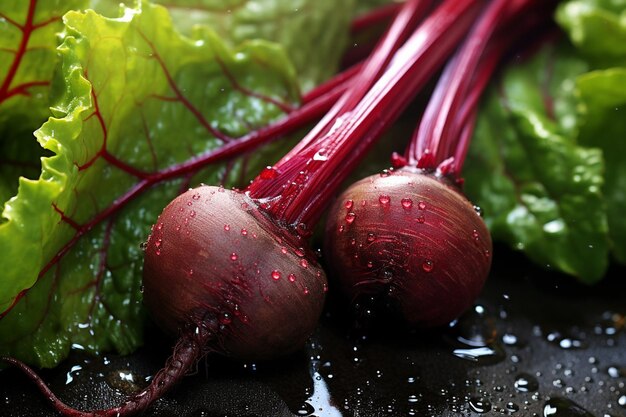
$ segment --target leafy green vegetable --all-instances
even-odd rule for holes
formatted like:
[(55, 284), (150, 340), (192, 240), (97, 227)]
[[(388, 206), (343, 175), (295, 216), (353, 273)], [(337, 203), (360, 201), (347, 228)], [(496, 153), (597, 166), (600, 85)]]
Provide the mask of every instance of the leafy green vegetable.
[(296, 68), (303, 90), (307, 90), (334, 74), (348, 40), (348, 27), (354, 12), (355, 0), (204, 0), (179, 0), (173, 1), (155, 0), (167, 7), (181, 30), (188, 31), (196, 24), (210, 25), (222, 38), (236, 45), (246, 40), (260, 38), (273, 41), (282, 45)]
[(567, 46), (564, 40), (558, 48), (546, 48), (530, 62), (517, 63), (505, 72), (499, 91), (493, 90), (478, 123), (474, 146), (466, 172), (468, 194), (485, 209), (486, 219), (496, 239), (501, 239), (526, 252), (532, 260), (575, 276), (585, 282), (592, 283), (602, 278), (607, 267), (609, 250), (618, 262), (626, 263), (626, 223), (623, 218), (626, 207), (626, 169), (623, 162), (626, 149), (623, 139), (626, 135), (626, 92), (623, 87), (626, 81), (626, 5), (625, 1), (578, 0), (562, 3), (555, 16), (568, 35), (575, 49)]
[(50, 114), (48, 107), (48, 100), (50, 84), (57, 61), (55, 49), (58, 45), (56, 35), (63, 27), (61, 16), (70, 9), (81, 7), (87, 2), (83, 0), (59, 0), (41, 1), (0, 1), (0, 202), (4, 202), (17, 192), (17, 179), (21, 174), (33, 177), (38, 176), (40, 169), (38, 158), (42, 153), (32, 134)]
[(53, 366), (66, 355), (71, 345), (92, 351), (111, 350), (128, 353), (140, 344), (143, 318), (139, 291), (142, 255), (140, 247), (162, 207), (180, 191), (199, 182), (235, 184), (281, 154), (276, 146), (257, 151), (254, 158), (245, 157), (171, 179), (162, 173), (186, 162), (278, 117), (297, 103), (299, 92), (294, 70), (280, 47), (264, 42), (249, 42), (235, 50), (229, 50), (212, 30), (197, 28), (190, 39), (177, 34), (165, 9), (145, 2), (133, 8), (122, 8), (119, 18), (109, 19), (90, 11), (65, 14), (67, 35), (59, 50), (63, 59), (53, 100), (55, 115), (35, 133), (40, 144), (54, 155), (44, 159), (39, 180), (20, 179), (18, 195), (6, 204), (0, 229), (0, 268), (4, 272), (0, 285), (0, 354), (9, 354), (40, 366)]

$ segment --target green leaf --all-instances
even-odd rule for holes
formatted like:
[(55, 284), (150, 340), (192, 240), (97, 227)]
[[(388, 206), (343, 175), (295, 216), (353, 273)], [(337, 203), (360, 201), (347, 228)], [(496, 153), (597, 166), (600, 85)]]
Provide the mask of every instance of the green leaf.
[(50, 84), (57, 61), (56, 50), (58, 43), (57, 34), (63, 27), (61, 17), (66, 11), (84, 5), (84, 0), (36, 0), (32, 1), (0, 1), (0, 204), (2, 204), (17, 192), (18, 176), (24, 175), (36, 178), (40, 170), (39, 157), (43, 154), (31, 133), (40, 126), (50, 114), (48, 109)]
[(499, 87), (491, 91), (479, 119), (471, 151), (465, 171), (466, 191), (471, 199), (484, 209), (485, 219), (495, 239), (504, 241), (527, 254), (529, 258), (538, 264), (576, 276), (582, 281), (592, 283), (602, 278), (607, 267), (609, 246), (606, 207), (602, 193), (604, 165), (601, 152), (597, 149), (580, 147), (574, 139), (578, 123), (572, 111), (575, 88), (574, 78), (586, 67), (584, 63), (570, 56), (567, 51), (546, 48), (530, 62), (509, 67)]
[[(38, 180), (20, 179), (18, 195), (6, 204), (0, 229), (0, 269), (4, 272), (0, 285), (0, 354), (8, 354), (39, 366), (52, 367), (65, 357), (71, 346), (96, 352), (114, 349), (122, 353), (133, 351), (141, 342), (144, 314), (140, 300), (142, 253), (140, 247), (161, 209), (179, 192), (202, 181), (230, 186), (241, 182), (284, 153), (280, 143), (258, 150), (255, 155), (189, 172), (182, 169), (183, 164), (281, 116), (299, 100), (296, 74), (280, 46), (263, 42), (249, 42), (234, 50), (227, 48), (215, 33), (206, 29), (194, 31), (193, 38), (183, 37), (175, 30), (166, 9), (145, 2), (133, 8), (121, 8), (120, 18), (105, 18), (92, 11), (65, 14), (67, 36), (59, 49), (62, 59), (54, 100), (53, 117), (36, 132), (37, 141), (53, 155), (42, 160), (42, 171)], [(179, 175), (166, 175), (169, 170)]]
[(626, 0), (580, 0), (566, 2), (560, 5), (556, 14), (556, 18), (559, 24), (565, 29), (574, 45), (576, 45), (580, 54), (585, 57), (597, 68), (606, 68), (612, 66), (626, 66)]
[(626, 165), (625, 161), (626, 149), (626, 91), (626, 68), (616, 68), (606, 70), (589, 72), (579, 77), (577, 82), (580, 98), (582, 118), (580, 133), (580, 143), (590, 146), (599, 147), (603, 152), (606, 163), (604, 191), (607, 203), (609, 230), (613, 245), (612, 249), (615, 257), (620, 263), (626, 263), (626, 222), (623, 217), (626, 212)]
[(295, 65), (303, 90), (308, 90), (336, 72), (338, 64), (348, 42), (348, 28), (354, 12), (355, 0), (177, 0), (171, 1), (155, 0), (169, 8), (174, 20), (182, 31), (189, 31), (196, 24), (208, 25), (233, 46), (247, 40), (259, 38), (279, 43), (285, 48), (290, 59)]

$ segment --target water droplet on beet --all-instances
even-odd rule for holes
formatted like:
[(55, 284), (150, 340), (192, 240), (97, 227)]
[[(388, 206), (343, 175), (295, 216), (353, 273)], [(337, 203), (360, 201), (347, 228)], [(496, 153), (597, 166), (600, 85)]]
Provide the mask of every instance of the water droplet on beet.
[(310, 291), (309, 290), (306, 286), (303, 291), (304, 294), (307, 295), (308, 295)]
[(328, 292), (328, 286), (325, 282), (323, 285), (323, 292), (326, 293)]
[(425, 223), (425, 217), (422, 215), (419, 216), (415, 219), (417, 223), (421, 224)]
[(192, 203), (194, 202), (191, 201), (187, 202), (188, 207), (189, 206), (192, 206), (194, 204)]
[(391, 163), (394, 168), (398, 169), (403, 167), (407, 165), (407, 161), (405, 157), (396, 152), (393, 152), (391, 156)]
[(224, 230), (226, 231), (230, 231), (230, 226), (229, 224), (225, 224), (224, 226)]
[(422, 269), (426, 272), (430, 272), (432, 271), (434, 267), (434, 263), (430, 260), (425, 260), (422, 265)]
[(419, 210), (425, 210), (426, 208), (426, 203), (422, 201), (420, 201), (417, 206)]
[(380, 173), (380, 177), (389, 177), (391, 174), (390, 170), (386, 169), (385, 169)]
[(273, 280), (279, 280), (281, 276), (281, 274), (278, 270), (274, 270), (271, 272), (271, 276)]
[(367, 263), (367, 267), (370, 268), (374, 267), (373, 266), (373, 262), (372, 261), (368, 261)]
[(283, 246), (281, 248), (281, 253), (283, 254), (287, 254), (288, 252), (288, 251), (287, 247)]
[(344, 225), (340, 225), (338, 228), (338, 232), (342, 233), (343, 231), (344, 233), (345, 227)]
[(159, 224), (158, 222), (156, 229), (158, 230), (162, 230), (164, 226), (164, 223), (160, 222)]
[(234, 253), (231, 253), (230, 257), (231, 261), (235, 261), (239, 258), (238, 257), (237, 253), (233, 252)]
[(352, 209), (354, 204), (353, 200), (349, 199), (350, 200), (346, 200), (345, 204), (344, 202), (344, 206), (347, 210), (351, 210)]
[(308, 261), (305, 259), (301, 259), (300, 262), (299, 261), (301, 267), (306, 269), (307, 267), (308, 269)]
[(389, 196), (387, 195), (380, 195), (379, 198), (379, 202), (382, 206), (386, 207), (389, 206), (391, 200)]
[(305, 256), (305, 252), (304, 248), (300, 247), (294, 251), (297, 256), (302, 258), (303, 257)]
[(475, 212), (481, 217), (483, 216), (483, 212), (481, 208), (481, 207), (474, 205), (473, 207)]
[(154, 243), (154, 245), (156, 248), (160, 248), (162, 244), (162, 238), (158, 238)]
[(194, 217), (196, 216), (196, 212), (193, 210), (191, 210), (189, 216), (193, 218)]
[(404, 198), (401, 200), (401, 204), (404, 209), (408, 210), (412, 208), (413, 204), (413, 203), (412, 199), (408, 198)]
[(192, 199), (195, 200), (199, 200), (200, 198), (200, 194), (198, 193), (196, 193), (192, 195)]
[(295, 274), (292, 273), (288, 275), (288, 279), (290, 282), (294, 282), (296, 281), (296, 277)]
[(368, 233), (367, 238), (366, 237), (367, 242), (371, 243), (372, 242), (375, 240), (375, 234), (373, 233)]
[(261, 172), (259, 176), (261, 179), (266, 180), (273, 179), (277, 177), (278, 176), (278, 172), (275, 167), (270, 166), (266, 166)]
[(244, 228), (241, 229), (241, 233), (243, 236), (247, 236), (248, 234), (247, 230)]
[(345, 219), (348, 224), (352, 224), (354, 221), (356, 217), (356, 214), (353, 212), (349, 212), (348, 214), (347, 212)]
[(227, 325), (231, 323), (232, 323), (232, 318), (230, 314), (226, 312), (225, 312), (221, 314), (219, 318), (219, 321), (221, 325)]

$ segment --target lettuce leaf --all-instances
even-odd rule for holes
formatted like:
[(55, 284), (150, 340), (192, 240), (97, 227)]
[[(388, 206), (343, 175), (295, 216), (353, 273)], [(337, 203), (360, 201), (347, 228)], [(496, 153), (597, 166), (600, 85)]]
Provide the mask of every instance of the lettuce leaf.
[(165, 8), (144, 2), (134, 7), (122, 7), (118, 18), (106, 18), (92, 11), (67, 13), (64, 18), (67, 34), (59, 50), (62, 61), (52, 90), (53, 116), (35, 134), (40, 144), (52, 155), (42, 159), (42, 173), (36, 181), (20, 178), (18, 195), (6, 203), (0, 228), (0, 268), (4, 273), (0, 285), (0, 354), (14, 356), (38, 366), (52, 367), (65, 357), (71, 346), (95, 352), (114, 350), (125, 354), (140, 345), (144, 318), (140, 292), (142, 253), (140, 247), (161, 209), (182, 190), (201, 182), (231, 185), (239, 183), (284, 152), (278, 144), (255, 151), (254, 159), (245, 155), (233, 161), (174, 176), (163, 175), (168, 170), (175, 170), (189, 161), (279, 117), (298, 102), (299, 92), (295, 71), (280, 46), (263, 42), (249, 42), (236, 49), (229, 49), (214, 32), (200, 27), (188, 38), (177, 33)]

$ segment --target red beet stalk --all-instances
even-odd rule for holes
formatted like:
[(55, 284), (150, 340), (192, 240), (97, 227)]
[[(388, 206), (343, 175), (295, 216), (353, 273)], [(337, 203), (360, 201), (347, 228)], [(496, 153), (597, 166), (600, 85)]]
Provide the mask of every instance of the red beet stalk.
[(459, 175), (471, 136), (478, 100), (503, 55), (520, 36), (537, 30), (538, 25), (550, 19), (553, 5), (539, 0), (493, 0), (477, 20), (469, 36), (445, 68), (404, 158), (396, 156), (394, 166), (401, 168), (388, 174), (371, 176), (352, 185), (340, 196), (330, 212), (326, 230), (325, 247), (331, 270), (346, 294), (357, 303), (372, 309), (370, 303), (392, 309), (411, 326), (436, 326), (448, 323), (470, 307), (480, 292), (488, 275), (491, 262), (492, 242), (486, 226), (474, 207), (461, 192)]

